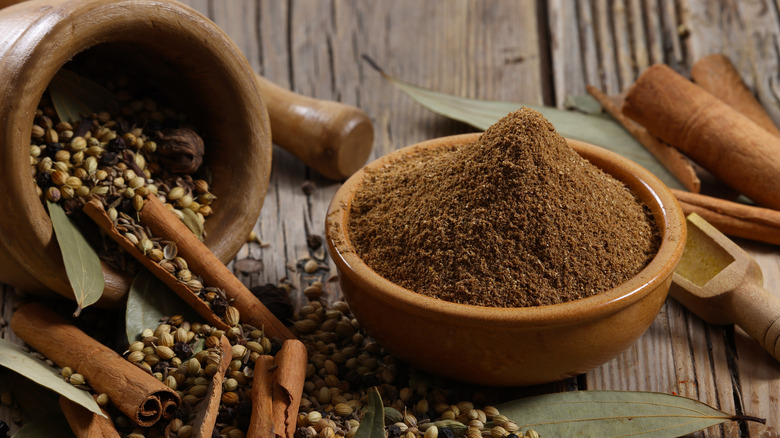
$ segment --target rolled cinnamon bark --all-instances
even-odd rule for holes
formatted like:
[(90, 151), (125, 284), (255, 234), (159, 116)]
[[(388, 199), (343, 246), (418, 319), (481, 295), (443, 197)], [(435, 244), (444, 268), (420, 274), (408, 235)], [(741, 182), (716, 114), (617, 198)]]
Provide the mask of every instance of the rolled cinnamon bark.
[(234, 307), (239, 310), (241, 322), (257, 327), (263, 327), (270, 337), (282, 340), (295, 339), (294, 334), (260, 302), (233, 273), (229, 271), (194, 234), (154, 196), (148, 196), (139, 214), (141, 223), (149, 228), (155, 236), (161, 237), (175, 242), (179, 253), (189, 264), (190, 270), (201, 276), (205, 285), (219, 287), (223, 289)]
[(274, 438), (275, 434), (273, 408), (273, 379), (274, 357), (269, 355), (261, 355), (256, 359), (254, 370), (252, 385), (252, 413), (250, 419), (250, 425), (246, 437), (249, 438)]
[(603, 109), (617, 121), (642, 145), (689, 191), (699, 193), (701, 188), (701, 182), (689, 160), (676, 149), (660, 141), (643, 127), (620, 112), (620, 103), (616, 103), (608, 96), (593, 86), (586, 85), (587, 92), (601, 104)]
[(96, 392), (107, 394), (112, 403), (131, 420), (142, 427), (150, 427), (163, 417), (167, 419), (173, 417), (180, 400), (178, 394), (151, 375), (126, 360), (112, 350), (92, 338), (56, 313), (37, 303), (30, 303), (19, 308), (14, 314), (11, 321), (11, 327), (15, 333), (33, 348), (61, 367), (71, 367), (84, 376), (89, 384)]
[(284, 341), (280, 350), (275, 357), (276, 368), (274, 372), (272, 393), (274, 432), (276, 437), (283, 438), (293, 438), (296, 428), (296, 423), (306, 377), (306, 370), (308, 362), (308, 353), (303, 343), (296, 339)]
[(651, 133), (682, 152), (728, 185), (744, 194), (760, 205), (780, 209), (780, 140), (737, 111), (664, 65), (649, 67), (629, 90), (622, 108), (622, 112), (641, 124)]
[[(180, 255), (186, 260), (191, 271), (202, 277), (204, 285), (222, 288), (233, 306), (239, 310), (241, 322), (257, 327), (263, 327), (270, 337), (281, 340), (294, 339), (295, 335), (242, 284), (192, 232), (154, 196), (148, 196), (139, 215), (141, 224), (148, 227), (154, 236), (175, 242)], [(116, 229), (99, 201), (93, 200), (84, 206), (83, 211), (102, 229), (131, 255), (138, 260), (211, 324), (226, 331), (230, 327), (216, 315), (207, 304), (171, 274), (147, 257), (131, 242)]]
[(231, 350), (231, 345), (226, 337), (222, 335), (220, 344), (222, 351), (222, 358), (217, 371), (212, 377), (207, 390), (206, 397), (195, 406), (196, 414), (192, 422), (193, 425), (192, 438), (211, 438), (214, 430), (219, 410), (225, 374), (232, 359)]
[(780, 245), (780, 211), (747, 205), (718, 198), (676, 190), (672, 190), (679, 202), (685, 214), (697, 213), (720, 231), (727, 235), (778, 245)]
[(230, 327), (212, 311), (210, 307), (183, 283), (178, 281), (174, 276), (159, 265), (147, 257), (129, 240), (121, 233), (117, 229), (107, 214), (100, 200), (93, 199), (84, 206), (83, 210), (104, 232), (152, 273), (189, 305), (211, 325), (221, 330), (227, 331)]
[(745, 83), (736, 68), (724, 54), (712, 54), (699, 59), (693, 66), (691, 70), (692, 79), (696, 84), (750, 119), (773, 135), (780, 137), (780, 131)]

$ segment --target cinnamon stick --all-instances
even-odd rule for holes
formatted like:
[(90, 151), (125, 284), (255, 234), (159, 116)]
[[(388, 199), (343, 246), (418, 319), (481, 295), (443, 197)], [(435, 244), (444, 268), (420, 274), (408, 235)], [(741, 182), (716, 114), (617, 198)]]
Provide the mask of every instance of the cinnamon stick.
[(220, 330), (227, 331), (230, 327), (212, 311), (209, 306), (184, 284), (178, 281), (175, 276), (147, 257), (129, 240), (120, 232), (116, 229), (100, 201), (95, 198), (83, 206), (83, 212), (89, 216), (105, 233), (115, 241), (126, 251), (135, 258), (147, 269), (158, 278), (180, 297), (210, 324)]
[[(239, 310), (241, 321), (256, 327), (263, 327), (270, 337), (283, 340), (295, 337), (289, 329), (280, 321), (233, 275), (189, 229), (154, 196), (148, 196), (139, 214), (140, 223), (148, 227), (154, 236), (175, 242), (178, 249), (178, 254), (186, 260), (191, 271), (201, 276), (205, 285), (220, 288), (224, 290), (231, 305)], [(116, 229), (99, 201), (93, 200), (84, 206), (83, 211), (102, 229), (129, 253), (160, 279), (211, 324), (226, 331), (230, 327), (216, 315), (207, 304), (185, 285), (181, 283), (170, 273), (148, 258), (131, 242)]]
[(233, 306), (239, 310), (242, 322), (249, 324), (255, 327), (263, 327), (266, 333), (272, 338), (283, 339), (295, 339), (293, 333), (266, 308), (246, 287), (193, 233), (154, 196), (149, 196), (140, 212), (141, 223), (148, 227), (157, 236), (176, 242), (179, 254), (183, 256), (190, 266), (192, 271), (202, 276), (205, 284), (224, 289)]
[(59, 404), (74, 435), (78, 438), (121, 438), (113, 424), (110, 418), (100, 416), (90, 411), (78, 404), (61, 395), (59, 399)]
[(293, 438), (296, 427), (298, 412), (306, 376), (306, 369), (308, 361), (307, 351), (303, 343), (295, 339), (285, 341), (275, 357), (276, 369), (273, 376), (274, 383), (272, 392), (273, 404), (273, 419), (275, 436), (283, 438)]
[(724, 182), (747, 196), (758, 204), (780, 210), (780, 140), (734, 109), (664, 65), (649, 67), (629, 90), (621, 111), (646, 128), (649, 132), (682, 152)]
[(222, 387), (225, 374), (232, 359), (231, 346), (227, 338), (222, 335), (220, 344), (222, 351), (222, 357), (217, 372), (213, 375), (208, 387), (205, 399), (201, 400), (196, 406), (196, 413), (192, 423), (193, 427), (191, 438), (211, 438), (213, 433), (219, 411), (222, 392)]
[(252, 385), (252, 410), (249, 428), (247, 432), (246, 438), (274, 438), (275, 434), (273, 407), (273, 384), (274, 356), (262, 355), (256, 359), (254, 370)]
[(11, 321), (11, 327), (16, 334), (32, 347), (61, 367), (71, 367), (84, 376), (91, 387), (97, 392), (107, 394), (112, 403), (131, 420), (142, 427), (150, 427), (163, 417), (168, 419), (173, 417), (180, 401), (178, 394), (152, 376), (126, 360), (112, 350), (92, 338), (56, 313), (37, 303), (22, 305), (14, 314)]
[(620, 112), (620, 104), (593, 86), (587, 85), (586, 89), (601, 105), (603, 109), (616, 120), (666, 168), (685, 188), (692, 192), (699, 193), (701, 189), (701, 182), (689, 160), (677, 150), (661, 142), (643, 127)]
[(747, 205), (718, 198), (676, 190), (672, 190), (679, 202), (685, 214), (697, 213), (723, 233), (732, 236), (773, 244), (780, 245), (780, 211)]
[(728, 57), (722, 54), (712, 54), (699, 59), (693, 66), (691, 72), (692, 79), (696, 84), (750, 119), (773, 135), (780, 137), (780, 130), (747, 86), (739, 73)]

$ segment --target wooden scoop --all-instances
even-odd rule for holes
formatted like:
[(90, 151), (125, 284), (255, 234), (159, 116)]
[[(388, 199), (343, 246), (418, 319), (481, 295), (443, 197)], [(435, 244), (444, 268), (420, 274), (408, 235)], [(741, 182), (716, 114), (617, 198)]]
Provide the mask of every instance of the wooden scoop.
[(669, 293), (687, 308), (707, 322), (714, 324), (736, 324), (759, 342), (771, 355), (780, 361), (780, 298), (763, 289), (763, 274), (757, 262), (736, 244), (694, 212), (687, 217), (687, 240), (683, 256), (673, 275), (673, 282)]

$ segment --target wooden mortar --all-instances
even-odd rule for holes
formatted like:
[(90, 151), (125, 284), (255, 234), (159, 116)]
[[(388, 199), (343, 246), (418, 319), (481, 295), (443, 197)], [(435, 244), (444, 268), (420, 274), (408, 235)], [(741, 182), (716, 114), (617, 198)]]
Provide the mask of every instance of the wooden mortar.
[[(0, 281), (30, 292), (45, 293), (52, 290), (67, 297), (73, 297), (49, 218), (38, 197), (30, 174), (29, 149), (31, 130), (37, 105), (54, 75), (72, 59), (107, 59), (143, 73), (151, 84), (169, 92), (165, 94), (202, 134), (206, 145), (205, 163), (213, 175), (211, 190), (218, 198), (206, 225), (206, 245), (225, 264), (235, 256), (258, 218), (268, 186), (271, 166), (271, 135), (267, 108), (261, 96), (291, 101), (274, 105), (275, 118), (297, 129), (299, 136), (311, 138), (310, 147), (319, 151), (307, 162), (305, 150), (294, 144), (287, 148), (319, 171), (317, 163), (326, 163), (323, 154), (342, 163), (324, 177), (345, 178), (366, 161), (374, 135), (369, 118), (356, 108), (334, 102), (320, 102), (271, 86), (254, 73), (243, 55), (225, 33), (200, 13), (172, 0), (31, 0), (20, 3), (4, 0), (0, 7), (12, 4), (0, 11), (0, 94), (0, 183), (3, 187), (0, 202), (4, 212), (0, 218)], [(132, 278), (104, 265), (106, 288), (98, 305), (111, 307), (122, 303)], [(308, 119), (280, 113), (286, 108), (294, 109), (317, 102)], [(279, 139), (291, 137), (280, 128)], [(317, 136), (328, 137), (314, 145)], [(354, 158), (344, 160), (342, 152)]]

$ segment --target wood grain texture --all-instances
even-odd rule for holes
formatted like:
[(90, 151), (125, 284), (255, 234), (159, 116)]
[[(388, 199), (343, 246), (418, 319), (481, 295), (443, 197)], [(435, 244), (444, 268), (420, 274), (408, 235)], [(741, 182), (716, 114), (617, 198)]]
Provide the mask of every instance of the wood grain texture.
[[(586, 83), (612, 94), (624, 91), (647, 66), (662, 61), (685, 75), (696, 58), (719, 51), (730, 57), (753, 92), (775, 120), (780, 123), (780, 105), (777, 99), (780, 20), (776, 1), (641, 0), (552, 0), (548, 2), (498, 0), (420, 1), (300, 0), (185, 0), (187, 4), (211, 18), (234, 40), (257, 72), (278, 85), (309, 96), (340, 101), (360, 107), (373, 119), (375, 137), (373, 159), (411, 143), (439, 136), (469, 132), (471, 128), (425, 111), (361, 61), (361, 54), (369, 55), (391, 74), (411, 83), (462, 96), (536, 104), (547, 102), (561, 107), (567, 95), (584, 93)], [(579, 378), (524, 390), (529, 393), (580, 388), (660, 391), (692, 397), (726, 411), (768, 418), (768, 425), (728, 423), (691, 435), (697, 437), (780, 437), (780, 365), (738, 329), (708, 325), (670, 298), (648, 331), (627, 352)], [(334, 267), (306, 276), (297, 262), (312, 255), (306, 244), (304, 223), (309, 225), (311, 233), (321, 234), (328, 203), (339, 186), (306, 168), (287, 152), (275, 146), (270, 186), (255, 231), (268, 246), (253, 241), (244, 245), (235, 260), (254, 259), (263, 268), (241, 273), (237, 263), (229, 265), (248, 287), (285, 280), (295, 287), (292, 294), (301, 302), (303, 286), (317, 278), (327, 279), (335, 273)], [(765, 288), (780, 295), (780, 250), (775, 246), (737, 241), (755, 257), (763, 269)], [(17, 300), (9, 287), (0, 287), (4, 318), (8, 319)], [(338, 283), (325, 281), (329, 301), (339, 297)], [(300, 188), (307, 180), (317, 188), (308, 195)], [(10, 419), (10, 409), (0, 406), (0, 419)], [(15, 339), (6, 327), (2, 337)]]

